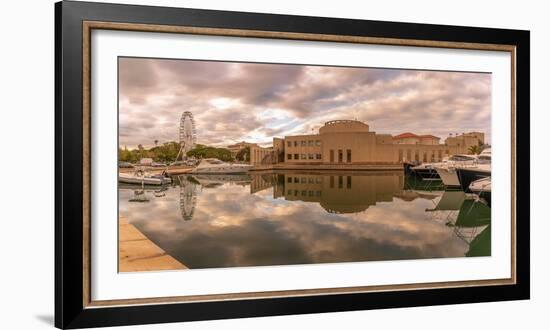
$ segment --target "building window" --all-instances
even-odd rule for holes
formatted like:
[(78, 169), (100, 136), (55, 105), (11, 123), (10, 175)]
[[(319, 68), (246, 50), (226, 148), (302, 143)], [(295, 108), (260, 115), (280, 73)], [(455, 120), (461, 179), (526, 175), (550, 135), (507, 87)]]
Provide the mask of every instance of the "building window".
[(292, 142), (290, 141), (288, 141), (287, 144), (288, 147), (292, 147)]
[(409, 150), (411, 149), (407, 150), (407, 156), (406, 160), (409, 161), (411, 161), (411, 150)]
[(308, 191), (308, 193), (309, 197), (313, 197), (314, 193), (314, 191), (310, 191), (312, 190)]
[(330, 176), (330, 188), (334, 188), (334, 176)]
[(321, 160), (322, 159), (322, 155), (320, 154), (316, 154), (316, 158), (317, 160)]
[(308, 178), (308, 183), (311, 184), (315, 183), (314, 182), (314, 179), (311, 177)]
[(292, 159), (292, 154), (287, 154), (287, 159), (290, 160)]
[(304, 177), (303, 176), (300, 180), (301, 183), (303, 184), (307, 183), (307, 179)]
[(289, 176), (287, 180), (288, 183), (292, 183), (292, 177)]
[(314, 159), (314, 154), (308, 154), (308, 159)]
[(398, 162), (402, 162), (403, 160), (403, 150), (401, 149), (399, 149), (398, 154)]
[(316, 146), (320, 146), (321, 145), (321, 141), (320, 140), (316, 140), (315, 143)]
[(301, 159), (303, 160), (307, 159), (306, 154), (301, 154)]
[(427, 162), (427, 152), (423, 152), (423, 162)]
[(338, 188), (341, 189), (343, 188), (343, 176), (339, 176), (338, 179)]
[(308, 142), (308, 146), (310, 146), (310, 147), (314, 145), (314, 141), (313, 140), (309, 140)]
[(352, 185), (352, 178), (351, 176), (347, 176), (347, 189), (351, 189)]
[(306, 141), (301, 141), (301, 145), (302, 147), (306, 146)]
[(346, 156), (346, 161), (349, 163), (351, 163), (352, 159), (351, 158), (351, 149), (347, 149)]
[(301, 193), (302, 196), (307, 196), (307, 191), (306, 190), (302, 190)]
[(330, 152), (330, 161), (331, 163), (334, 162), (334, 150), (331, 149)]
[(417, 150), (415, 150), (415, 161), (418, 162), (419, 162), (419, 151)]
[(321, 178), (320, 177), (316, 177), (315, 181), (318, 185), (319, 184), (321, 183)]
[(294, 183), (299, 183), (299, 178), (298, 177), (294, 177)]
[(297, 160), (299, 159), (299, 155), (298, 154), (294, 154), (294, 159)]
[(343, 162), (343, 151), (339, 149), (338, 152), (338, 162), (341, 163)]
[(294, 147), (297, 147), (298, 146), (298, 142), (296, 141), (294, 141)]

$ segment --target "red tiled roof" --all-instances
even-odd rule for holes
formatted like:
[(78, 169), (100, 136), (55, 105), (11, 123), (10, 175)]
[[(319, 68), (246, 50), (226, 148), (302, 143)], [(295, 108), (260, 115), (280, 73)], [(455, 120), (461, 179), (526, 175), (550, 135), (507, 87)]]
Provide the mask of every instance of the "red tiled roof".
[(393, 139), (411, 138), (418, 138), (419, 136), (415, 134), (408, 132), (406, 132), (393, 137)]
[(431, 135), (417, 135), (413, 133), (407, 132), (392, 137), (394, 138), (393, 139), (413, 138), (432, 138), (439, 139), (441, 138)]
[(418, 137), (423, 138), (431, 138), (440, 139), (439, 137), (432, 135), (421, 135)]

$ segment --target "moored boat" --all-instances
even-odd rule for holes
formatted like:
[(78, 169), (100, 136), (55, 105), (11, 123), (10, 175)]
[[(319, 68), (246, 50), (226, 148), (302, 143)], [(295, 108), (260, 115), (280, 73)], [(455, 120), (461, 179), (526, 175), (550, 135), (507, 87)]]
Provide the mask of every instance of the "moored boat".
[(470, 188), (470, 184), (474, 181), (484, 178), (491, 177), (491, 164), (479, 164), (465, 167), (456, 168), (456, 172), (459, 180), (461, 189), (465, 192), (471, 192)]
[[(441, 162), (425, 163), (412, 167), (411, 166), (411, 171), (425, 180), (444, 180), (441, 176), (440, 172), (443, 172), (442, 169), (475, 163), (477, 158), (475, 155), (471, 155), (457, 154), (445, 159)], [(446, 180), (450, 183), (452, 181)], [(456, 182), (455, 185), (459, 185)], [(437, 170), (439, 167), (440, 171)], [(445, 186), (447, 184), (444, 182)]]
[(434, 167), (443, 183), (447, 188), (461, 188), (461, 187), (456, 170), (457, 168), (469, 166), (479, 164), (491, 164), (491, 149), (489, 148), (483, 151), (479, 156), (469, 155), (465, 155), (461, 154), (450, 157), (448, 161), (443, 163), (438, 164)]
[(161, 174), (150, 174), (143, 170), (139, 169), (131, 173), (127, 173), (119, 172), (118, 181), (122, 183), (132, 184), (149, 185), (162, 185), (171, 183), (171, 178)]
[(482, 198), (486, 201), (489, 206), (491, 205), (491, 177), (487, 177), (477, 180), (473, 181), (469, 186), (470, 191), (471, 191), (476, 194), (481, 198)]
[(411, 171), (416, 175), (420, 177), (424, 180), (438, 180), (439, 176), (436, 171), (434, 166), (439, 163), (425, 163), (412, 167), (411, 166)]
[(448, 166), (440, 165), (435, 167), (435, 169), (446, 188), (460, 188), (460, 184), (456, 171), (456, 167), (454, 166)]

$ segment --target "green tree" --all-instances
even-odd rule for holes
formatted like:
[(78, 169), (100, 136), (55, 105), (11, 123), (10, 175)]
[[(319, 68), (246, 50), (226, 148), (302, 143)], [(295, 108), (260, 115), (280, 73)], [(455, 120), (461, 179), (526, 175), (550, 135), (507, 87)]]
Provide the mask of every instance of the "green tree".
[(469, 147), (468, 150), (470, 154), (476, 154), (474, 155), (480, 154), (482, 150), (480, 146), (478, 145), (473, 145)]
[(140, 143), (136, 149), (129, 150), (125, 147), (124, 149), (119, 148), (119, 161), (125, 161), (135, 163), (139, 162), (143, 158), (151, 158), (157, 162), (161, 162), (170, 163), (174, 161), (180, 149), (180, 144), (176, 142), (171, 141), (151, 148), (146, 150)]
[(201, 159), (206, 158), (216, 158), (223, 161), (232, 161), (233, 159), (231, 153), (228, 149), (212, 147), (198, 144), (193, 149), (187, 152), (187, 156)]

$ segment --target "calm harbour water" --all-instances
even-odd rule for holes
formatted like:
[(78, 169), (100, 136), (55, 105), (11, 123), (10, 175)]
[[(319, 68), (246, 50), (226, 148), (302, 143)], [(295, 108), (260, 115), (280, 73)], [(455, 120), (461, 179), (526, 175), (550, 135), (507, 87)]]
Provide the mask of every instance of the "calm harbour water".
[(483, 203), (475, 201), (474, 196), (455, 191), (444, 191), (434, 182), (421, 182), (398, 173), (298, 173), (287, 172), (280, 174), (220, 175), (190, 175), (175, 177), (172, 185), (163, 190), (120, 186), (119, 191), (119, 213), (152, 241), (169, 254), (191, 269), (202, 268), (393, 260), (475, 256), (489, 256), (491, 243), (490, 222), (490, 208)]

